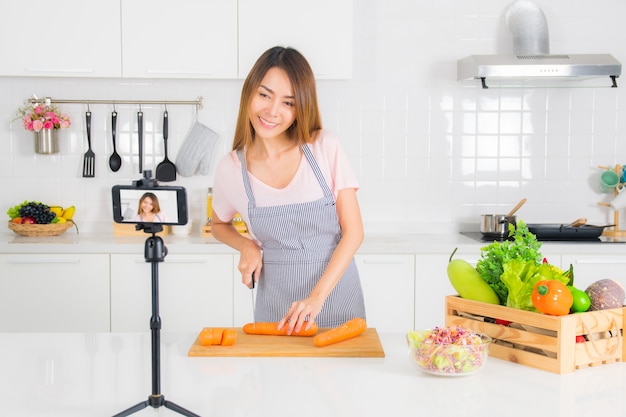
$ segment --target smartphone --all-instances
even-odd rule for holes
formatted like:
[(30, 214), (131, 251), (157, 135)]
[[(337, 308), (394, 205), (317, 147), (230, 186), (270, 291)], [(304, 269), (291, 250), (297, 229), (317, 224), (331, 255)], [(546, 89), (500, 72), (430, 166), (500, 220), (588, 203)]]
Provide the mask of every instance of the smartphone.
[(188, 205), (185, 187), (176, 186), (136, 185), (117, 185), (112, 187), (113, 216), (116, 223), (141, 224), (184, 225), (188, 223)]

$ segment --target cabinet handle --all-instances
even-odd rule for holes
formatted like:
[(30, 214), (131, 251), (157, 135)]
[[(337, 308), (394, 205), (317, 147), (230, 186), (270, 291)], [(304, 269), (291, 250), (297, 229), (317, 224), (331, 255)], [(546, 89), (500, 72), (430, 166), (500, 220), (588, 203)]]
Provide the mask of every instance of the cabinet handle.
[(10, 258), (7, 263), (14, 264), (72, 264), (76, 264), (80, 263), (80, 258), (57, 258), (59, 257), (51, 258), (32, 258)]
[[(168, 262), (166, 263), (190, 264), (203, 264), (208, 262), (208, 260), (206, 259), (170, 259), (166, 261)], [(136, 260), (135, 258), (135, 263), (139, 264), (143, 264), (147, 262), (143, 259), (137, 258)]]
[(202, 75), (206, 75), (210, 76), (216, 74), (212, 72), (207, 72), (199, 70), (160, 70), (146, 69), (146, 73), (149, 74), (189, 74)]
[(595, 259), (580, 259), (573, 261), (577, 264), (626, 264), (626, 260), (622, 259), (614, 259), (599, 258)]
[(25, 72), (41, 73), (39, 72), (56, 73), (93, 73), (96, 71), (93, 69), (82, 69), (78, 68), (74, 69), (68, 68), (25, 68)]
[(400, 261), (382, 261), (370, 260), (364, 259), (363, 262), (364, 264), (379, 265), (401, 265), (405, 263), (406, 262)]

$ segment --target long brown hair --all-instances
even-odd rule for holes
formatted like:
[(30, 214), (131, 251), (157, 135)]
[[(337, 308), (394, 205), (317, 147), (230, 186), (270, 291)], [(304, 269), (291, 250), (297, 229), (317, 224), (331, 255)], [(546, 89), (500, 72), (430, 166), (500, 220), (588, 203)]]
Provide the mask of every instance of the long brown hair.
[(156, 214), (160, 212), (160, 206), (158, 198), (154, 193), (150, 192), (145, 192), (141, 197), (139, 201), (137, 212), (137, 214), (142, 214), (142, 205), (143, 201), (147, 198), (150, 198), (152, 201), (152, 207), (153, 205), (152, 213)]
[(313, 72), (309, 64), (303, 55), (293, 48), (286, 48), (277, 46), (268, 50), (261, 55), (252, 68), (243, 84), (237, 121), (232, 150), (238, 150), (250, 145), (254, 139), (255, 133), (250, 121), (249, 110), (250, 101), (258, 89), (266, 73), (272, 68), (277, 67), (285, 71), (291, 83), (295, 99), (295, 110), (296, 116), (294, 121), (287, 131), (290, 138), (301, 143), (309, 143), (314, 141), (316, 137), (315, 133), (322, 128), (321, 117), (318, 106), (315, 80)]

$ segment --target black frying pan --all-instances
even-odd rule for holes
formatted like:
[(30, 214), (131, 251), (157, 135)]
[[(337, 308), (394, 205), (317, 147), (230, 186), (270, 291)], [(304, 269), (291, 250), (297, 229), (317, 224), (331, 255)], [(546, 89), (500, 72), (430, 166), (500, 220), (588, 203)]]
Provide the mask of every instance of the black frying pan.
[(616, 225), (609, 225), (601, 226), (584, 224), (579, 226), (574, 226), (570, 224), (527, 224), (529, 231), (535, 235), (539, 241), (546, 240), (564, 241), (583, 240), (596, 240), (599, 238), (606, 227), (612, 227)]

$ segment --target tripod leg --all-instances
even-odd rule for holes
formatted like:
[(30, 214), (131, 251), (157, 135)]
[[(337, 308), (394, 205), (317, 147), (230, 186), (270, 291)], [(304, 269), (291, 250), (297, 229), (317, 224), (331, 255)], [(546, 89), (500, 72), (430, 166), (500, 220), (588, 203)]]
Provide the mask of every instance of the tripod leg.
[(152, 314), (150, 322), (151, 335), (152, 371), (152, 394), (147, 401), (141, 402), (113, 416), (114, 417), (124, 417), (150, 406), (156, 409), (163, 406), (187, 417), (201, 417), (176, 404), (165, 400), (164, 396), (160, 392), (160, 339), (161, 321), (159, 315), (158, 267), (158, 262), (162, 261), (167, 251), (164, 246), (161, 238), (154, 235), (146, 240), (145, 253), (146, 262), (150, 261), (152, 265)]
[(145, 408), (149, 406), (149, 401), (143, 401), (119, 413), (114, 415), (113, 417), (123, 417), (128, 416)]
[(189, 417), (200, 417), (200, 416), (170, 401), (165, 400), (164, 405), (165, 407), (179, 413), (180, 414)]

